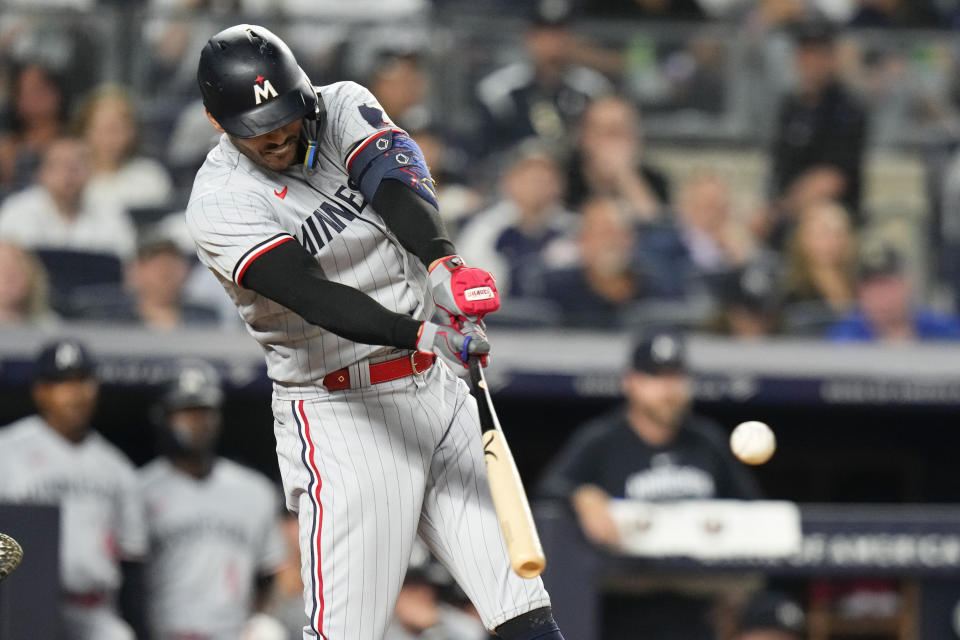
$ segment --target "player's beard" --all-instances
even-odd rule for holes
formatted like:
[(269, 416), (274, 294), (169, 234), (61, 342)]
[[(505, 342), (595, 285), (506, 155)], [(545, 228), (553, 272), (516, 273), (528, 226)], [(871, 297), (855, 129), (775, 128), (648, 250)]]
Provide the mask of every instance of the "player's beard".
[(231, 141), (236, 148), (256, 165), (269, 171), (280, 172), (295, 164), (300, 145), (301, 129), (301, 122), (295, 122), (281, 129), (288, 135), (278, 142), (270, 142), (267, 138), (275, 138), (275, 132), (248, 139), (243, 139), (230, 136)]
[(288, 138), (279, 145), (272, 145), (271, 148), (263, 150), (260, 154), (261, 160), (261, 165), (274, 171), (281, 171), (286, 169), (291, 166), (295, 162), (298, 149), (298, 134)]
[(690, 405), (689, 401), (684, 402), (662, 402), (654, 404), (650, 403), (641, 404), (639, 408), (649, 421), (659, 425), (665, 429), (676, 429), (689, 409)]

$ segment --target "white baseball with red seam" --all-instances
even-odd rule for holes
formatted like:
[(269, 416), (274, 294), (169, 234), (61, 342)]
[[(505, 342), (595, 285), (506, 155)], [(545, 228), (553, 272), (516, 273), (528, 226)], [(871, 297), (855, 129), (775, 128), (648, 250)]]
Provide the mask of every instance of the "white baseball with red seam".
[(730, 436), (730, 447), (736, 457), (747, 464), (759, 465), (768, 461), (775, 451), (776, 447), (776, 438), (769, 426), (763, 422), (757, 421), (746, 421), (739, 424), (732, 432)]

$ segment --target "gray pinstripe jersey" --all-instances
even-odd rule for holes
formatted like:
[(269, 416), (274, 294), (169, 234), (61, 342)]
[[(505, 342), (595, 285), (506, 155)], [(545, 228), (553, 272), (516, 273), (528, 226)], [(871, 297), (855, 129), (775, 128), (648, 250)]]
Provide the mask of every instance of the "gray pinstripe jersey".
[(214, 272), (237, 307), (250, 332), (264, 348), (269, 373), (279, 397), (297, 399), (312, 396), (324, 375), (391, 348), (355, 343), (309, 323), (295, 313), (239, 285), (246, 268), (263, 253), (284, 242), (294, 239), (314, 254), (329, 279), (360, 290), (390, 310), (420, 319), (428, 318), (426, 270), (418, 258), (407, 252), (362, 195), (348, 186), (347, 162), (351, 152), (383, 130), (395, 128), (368, 90), (352, 82), (341, 82), (318, 88), (326, 107), (327, 115), (320, 141), (318, 166), (312, 171), (296, 165), (280, 173), (260, 168), (238, 151), (225, 134), (207, 157), (197, 175), (187, 209), (187, 223), (202, 262)]
[(95, 431), (75, 445), (54, 432), (39, 416), (28, 416), (0, 430), (0, 499), (31, 504), (59, 505), (61, 512), (61, 579), (64, 590), (77, 593), (115, 590), (121, 583), (119, 558), (140, 558), (146, 552), (147, 540), (143, 506), (138, 495), (134, 468), (123, 455)]
[(140, 475), (140, 486), (147, 508), (151, 540), (151, 552), (147, 567), (148, 609), (154, 633), (169, 632), (204, 634), (235, 639), (250, 612), (254, 576), (274, 573), (286, 559), (286, 549), (279, 530), (277, 496), (268, 481), (256, 473), (228, 460), (218, 459), (208, 476), (199, 480), (177, 469), (167, 459), (159, 459), (144, 467)]

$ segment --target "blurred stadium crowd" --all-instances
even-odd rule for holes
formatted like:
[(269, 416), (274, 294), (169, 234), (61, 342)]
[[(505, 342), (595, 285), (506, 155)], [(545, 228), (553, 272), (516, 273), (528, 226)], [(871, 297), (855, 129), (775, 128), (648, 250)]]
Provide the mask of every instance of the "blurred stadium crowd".
[(204, 323), (238, 324), (234, 312), (211, 277), (197, 267), (181, 218), (194, 173), (214, 140), (195, 87), (196, 52), (209, 33), (236, 20), (262, 21), (288, 39), (316, 85), (346, 77), (367, 84), (396, 122), (411, 132), (424, 149), (440, 189), (443, 214), (466, 260), (493, 270), (508, 301), (492, 323), (622, 329), (663, 322), (735, 336), (798, 335), (844, 339), (960, 337), (955, 314), (960, 166), (954, 147), (960, 130), (956, 42), (949, 38), (960, 12), (952, 0), (723, 0), (547, 1), (540, 3), (389, 2), (309, 3), (292, 0), (103, 2), (92, 0), (34, 0), (9, 3), (0, 23), (0, 198), (0, 316), (3, 322), (40, 323), (83, 321), (137, 323), (157, 329)]
[[(514, 327), (631, 330), (664, 324), (739, 338), (798, 336), (840, 340), (960, 339), (960, 93), (960, 0), (480, 0), (5, 0), (0, 20), (0, 324), (68, 328), (73, 322), (120, 323), (161, 331), (201, 325), (240, 329), (235, 310), (214, 278), (197, 263), (182, 215), (196, 170), (217, 138), (205, 117), (194, 77), (199, 50), (211, 33), (242, 20), (266, 25), (289, 42), (315, 85), (348, 78), (366, 84), (396, 123), (410, 132), (423, 149), (439, 188), (441, 211), (466, 261), (493, 271), (506, 302), (489, 324)], [(408, 577), (392, 638), (483, 638), (461, 594), (437, 566), (424, 559)], [(274, 615), (295, 620), (302, 614), (295, 558), (276, 573)], [(753, 614), (783, 634), (742, 638), (800, 638), (796, 624), (778, 623), (768, 593)], [(288, 550), (296, 554), (296, 521), (289, 521)]]

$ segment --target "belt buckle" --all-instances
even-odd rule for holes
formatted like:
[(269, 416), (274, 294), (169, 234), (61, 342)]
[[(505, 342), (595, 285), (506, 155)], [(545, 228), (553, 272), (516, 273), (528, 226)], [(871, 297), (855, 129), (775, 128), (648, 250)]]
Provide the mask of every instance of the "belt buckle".
[(418, 371), (415, 359), (416, 355), (418, 355), (419, 351), (413, 351), (410, 356), (410, 361), (413, 375), (420, 376), (424, 374), (430, 366), (421, 371)]

